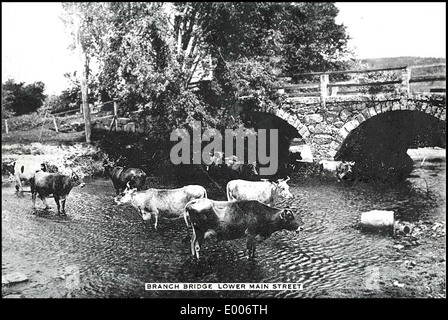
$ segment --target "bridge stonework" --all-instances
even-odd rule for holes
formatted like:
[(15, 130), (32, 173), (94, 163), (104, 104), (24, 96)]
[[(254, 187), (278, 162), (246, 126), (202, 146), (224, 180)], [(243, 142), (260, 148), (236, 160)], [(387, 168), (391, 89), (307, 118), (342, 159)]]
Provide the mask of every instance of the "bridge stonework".
[(272, 110), (270, 112), (283, 119), (296, 128), (298, 132), (309, 147), (315, 160), (332, 160), (348, 135), (363, 122), (382, 113), (404, 110), (423, 112), (434, 116), (442, 121), (446, 121), (446, 97), (442, 95), (429, 95), (408, 94), (402, 95), (346, 96), (327, 97), (324, 103), (317, 97), (287, 99), (278, 109)]

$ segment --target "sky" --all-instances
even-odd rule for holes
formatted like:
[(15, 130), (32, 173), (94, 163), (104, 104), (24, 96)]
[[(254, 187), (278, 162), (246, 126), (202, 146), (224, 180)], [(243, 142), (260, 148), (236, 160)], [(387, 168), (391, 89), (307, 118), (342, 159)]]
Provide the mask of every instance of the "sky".
[[(336, 22), (345, 25), (351, 38), (349, 44), (358, 59), (407, 56), (432, 57), (446, 57), (446, 2), (336, 2), (339, 12)], [(11, 78), (18, 82), (32, 83), (39, 80), (46, 84), (46, 94), (58, 94), (69, 86), (63, 74), (75, 71), (77, 67), (77, 60), (73, 52), (68, 49), (70, 40), (63, 23), (59, 17), (62, 12), (61, 3), (29, 3), (8, 3), (2, 2), (2, 83)]]
[(336, 22), (346, 26), (351, 39), (349, 44), (360, 59), (371, 58), (410, 56), (429, 57), (446, 57), (446, 2), (441, 2), (336, 2), (339, 12)]

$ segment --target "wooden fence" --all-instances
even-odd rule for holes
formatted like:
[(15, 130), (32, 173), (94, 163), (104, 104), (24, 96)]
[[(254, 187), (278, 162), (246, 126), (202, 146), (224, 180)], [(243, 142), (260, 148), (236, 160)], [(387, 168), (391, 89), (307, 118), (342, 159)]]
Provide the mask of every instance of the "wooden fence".
[[(118, 118), (119, 102), (116, 100), (112, 101), (109, 101), (92, 107), (91, 118), (92, 123), (98, 122), (107, 119), (111, 119), (111, 121), (107, 126), (109, 132), (113, 130), (118, 131), (120, 127), (118, 123), (123, 124), (123, 122), (129, 122), (122, 126), (122, 130), (136, 132), (136, 127), (134, 122), (129, 118)], [(41, 140), (44, 127), (48, 120), (52, 120), (55, 132), (59, 132), (64, 131), (60, 124), (61, 120), (68, 121), (67, 116), (78, 113), (82, 113), (82, 109), (77, 108), (75, 109), (69, 110), (52, 114), (47, 112), (44, 116), (39, 136), (39, 141)], [(97, 112), (103, 107), (101, 106), (113, 102), (113, 111)], [(65, 126), (72, 127), (80, 125), (85, 121), (83, 120), (79, 123), (76, 121)], [(6, 133), (9, 133), (7, 120), (5, 120)]]
[[(278, 90), (283, 93), (287, 93), (289, 97), (320, 97), (324, 103), (328, 96), (347, 95), (362, 95), (369, 91), (367, 88), (386, 86), (393, 86), (394, 89), (403, 92), (412, 93), (411, 84), (425, 82), (446, 81), (446, 74), (436, 74), (412, 75), (414, 70), (426, 68), (446, 68), (446, 64), (440, 64), (436, 65), (416, 66), (409, 67), (405, 66), (401, 67), (359, 70), (338, 71), (294, 74), (289, 77), (280, 77), (288, 83), (293, 79), (308, 77), (308, 78), (319, 77), (319, 82), (291, 84), (286, 84)], [(364, 74), (364, 78), (346, 81), (330, 81), (330, 76), (347, 77), (354, 75)], [(383, 78), (392, 78), (388, 80), (378, 80), (368, 81), (368, 76), (380, 72), (383, 74)], [(435, 93), (446, 93), (446, 83), (442, 87), (433, 88), (428, 92)], [(360, 87), (364, 88), (364, 90), (353, 90)], [(341, 90), (343, 88), (351, 88), (352, 90)], [(392, 72), (397, 73), (398, 71), (398, 76)]]

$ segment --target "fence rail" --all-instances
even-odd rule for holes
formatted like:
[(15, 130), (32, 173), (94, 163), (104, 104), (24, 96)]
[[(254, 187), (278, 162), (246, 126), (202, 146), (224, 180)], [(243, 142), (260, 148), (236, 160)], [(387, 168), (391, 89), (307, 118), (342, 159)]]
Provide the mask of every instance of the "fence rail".
[[(385, 92), (387, 88), (380, 88), (380, 86), (394, 86), (393, 90), (399, 90), (400, 92), (411, 93), (412, 89), (410, 84), (425, 83), (431, 83), (435, 82), (446, 81), (446, 75), (439, 73), (434, 74), (412, 75), (413, 70), (428, 68), (446, 68), (446, 64), (436, 64), (432, 65), (412, 66), (403, 66), (387, 68), (382, 68), (359, 70), (335, 71), (308, 73), (293, 74), (288, 76), (280, 76), (279, 78), (289, 82), (294, 78), (301, 77), (319, 76), (319, 82), (286, 84), (279, 88), (280, 92), (287, 93), (289, 97), (320, 97), (323, 104), (325, 104), (326, 98), (330, 96), (347, 95), (365, 95), (370, 93), (351, 90), (340, 91), (341, 88), (358, 88), (362, 87), (369, 88), (376, 87)], [(372, 74), (376, 72), (390, 72), (392, 71), (399, 71), (399, 75), (394, 75), (393, 79), (382, 80), (373, 80), (369, 81), (364, 79), (330, 82), (330, 76), (339, 75), (366, 74)], [(446, 83), (442, 86), (426, 89), (422, 92), (437, 93), (446, 93)]]

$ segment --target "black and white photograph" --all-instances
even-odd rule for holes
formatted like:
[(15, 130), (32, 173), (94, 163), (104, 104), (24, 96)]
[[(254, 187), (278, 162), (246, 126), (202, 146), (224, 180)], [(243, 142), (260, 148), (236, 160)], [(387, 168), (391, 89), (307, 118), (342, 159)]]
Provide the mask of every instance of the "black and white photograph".
[(228, 315), (275, 316), (279, 301), (318, 300), (446, 299), (446, 2), (2, 2), (2, 299), (146, 299), (157, 311), (157, 300), (174, 315), (212, 317)]

